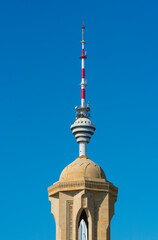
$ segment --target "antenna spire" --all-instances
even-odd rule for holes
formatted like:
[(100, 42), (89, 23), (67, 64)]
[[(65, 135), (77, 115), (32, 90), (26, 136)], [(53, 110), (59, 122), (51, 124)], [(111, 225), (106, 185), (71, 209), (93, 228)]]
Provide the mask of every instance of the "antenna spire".
[(80, 58), (81, 60), (81, 84), (80, 83), (81, 89), (81, 107), (85, 107), (85, 87), (87, 86), (85, 78), (85, 60), (87, 57), (85, 54), (84, 47), (85, 49), (85, 44), (86, 42), (84, 40), (84, 30), (85, 28), (84, 23), (83, 21), (82, 30), (82, 41), (80, 42), (82, 46), (82, 54)]

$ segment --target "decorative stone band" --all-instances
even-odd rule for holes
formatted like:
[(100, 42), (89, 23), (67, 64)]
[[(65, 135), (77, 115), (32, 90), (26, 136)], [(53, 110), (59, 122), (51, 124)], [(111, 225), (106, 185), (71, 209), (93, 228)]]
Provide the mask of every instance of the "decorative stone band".
[(116, 187), (111, 183), (107, 181), (105, 182), (101, 182), (86, 180), (78, 180), (76, 181), (72, 181), (60, 182), (60, 181), (55, 183), (51, 186), (48, 189), (48, 193), (49, 197), (50, 197), (59, 192), (64, 191), (71, 191), (87, 189), (87, 190), (96, 191), (108, 192), (109, 193), (113, 196), (117, 198), (118, 188)]

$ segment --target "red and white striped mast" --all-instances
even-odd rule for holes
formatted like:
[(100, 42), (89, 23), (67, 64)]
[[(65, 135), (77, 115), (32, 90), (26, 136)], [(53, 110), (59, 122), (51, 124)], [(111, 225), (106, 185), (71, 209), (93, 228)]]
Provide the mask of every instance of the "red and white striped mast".
[(85, 105), (85, 87), (87, 86), (85, 78), (85, 60), (87, 57), (85, 54), (85, 52), (84, 47), (86, 42), (84, 40), (84, 30), (85, 28), (84, 23), (83, 21), (82, 30), (82, 41), (80, 42), (82, 45), (82, 54), (80, 58), (81, 60), (81, 70), (82, 68), (81, 76), (82, 74), (81, 83), (81, 107), (83, 107), (84, 109)]
[(82, 54), (80, 58), (81, 60), (81, 84), (80, 82), (81, 90), (81, 105), (80, 107), (76, 107), (77, 112), (76, 116), (76, 120), (72, 126), (71, 124), (71, 129), (73, 134), (74, 134), (76, 139), (79, 144), (79, 156), (87, 156), (87, 143), (89, 143), (90, 139), (94, 132), (96, 128), (95, 127), (89, 118), (89, 115), (87, 114), (90, 110), (89, 104), (88, 103), (86, 107), (85, 98), (85, 87), (87, 86), (87, 82), (85, 79), (85, 59), (88, 57), (86, 56), (84, 46), (85, 48), (84, 33), (85, 27), (83, 22), (82, 29), (82, 41), (80, 42), (82, 45)]

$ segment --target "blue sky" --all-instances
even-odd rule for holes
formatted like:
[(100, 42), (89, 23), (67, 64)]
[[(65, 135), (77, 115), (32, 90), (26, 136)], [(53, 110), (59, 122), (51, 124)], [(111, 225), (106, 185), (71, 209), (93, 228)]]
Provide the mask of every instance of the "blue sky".
[(1, 208), (0, 227), (0, 239), (7, 240), (55, 240), (55, 225), (48, 200), (47, 187), (57, 181), (63, 168), (78, 156), (78, 146), (70, 130), (70, 126), (75, 120), (75, 106), (80, 104), (80, 90), (79, 86), (81, 74), (80, 65), (81, 45), (80, 47), (82, 21), (84, 20), (86, 28), (85, 36), (88, 58), (86, 64), (86, 75), (88, 84), (86, 95), (91, 107), (91, 118), (97, 129), (88, 146), (88, 156), (103, 168), (109, 181), (113, 183), (119, 188), (118, 201), (115, 206), (115, 215), (111, 223), (111, 240), (158, 240), (157, 222), (158, 206), (157, 202), (158, 196), (157, 188), (158, 180), (158, 80), (158, 34), (157, 29), (158, 17), (157, 13), (158, 5), (157, 1), (144, 1), (140, 0), (128, 1), (91, 1), (65, 1), (7, 0), (0, 2), (0, 141), (0, 187), (1, 191), (0, 204)]

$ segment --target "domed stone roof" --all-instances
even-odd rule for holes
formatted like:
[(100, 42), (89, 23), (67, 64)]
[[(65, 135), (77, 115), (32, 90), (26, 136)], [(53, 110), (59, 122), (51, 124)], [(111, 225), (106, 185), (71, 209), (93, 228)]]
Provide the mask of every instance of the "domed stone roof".
[(80, 180), (78, 179), (97, 180), (102, 179), (106, 180), (106, 177), (104, 172), (100, 166), (96, 164), (87, 157), (85, 156), (80, 156), (74, 161), (66, 167), (65, 167), (60, 176), (60, 177), (59, 181)]

